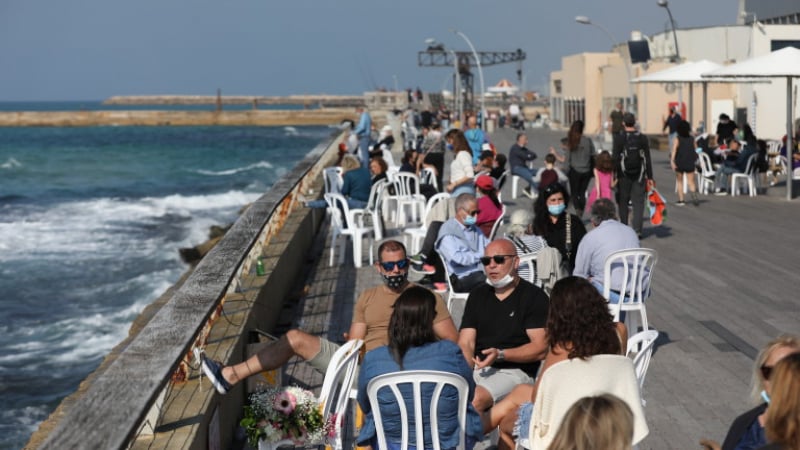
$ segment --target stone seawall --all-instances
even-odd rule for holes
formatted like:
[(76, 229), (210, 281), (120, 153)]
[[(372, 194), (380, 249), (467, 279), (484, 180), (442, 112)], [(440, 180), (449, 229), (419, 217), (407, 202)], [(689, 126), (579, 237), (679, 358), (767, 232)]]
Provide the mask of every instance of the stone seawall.
[(263, 110), (241, 111), (131, 111), (36, 111), (0, 112), (0, 127), (27, 127), (34, 126), (71, 127), (94, 126), (265, 126), (314, 125), (338, 124), (345, 119), (358, 120), (357, 114), (353, 108), (327, 108), (311, 110)]

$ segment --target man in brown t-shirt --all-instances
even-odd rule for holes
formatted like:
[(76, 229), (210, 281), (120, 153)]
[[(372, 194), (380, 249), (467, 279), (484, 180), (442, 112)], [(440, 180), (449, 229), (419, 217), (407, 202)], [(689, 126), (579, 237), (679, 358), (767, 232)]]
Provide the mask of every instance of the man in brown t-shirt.
[[(404, 245), (398, 241), (390, 240), (380, 245), (378, 251), (379, 259), (375, 267), (384, 279), (384, 284), (366, 290), (359, 297), (354, 308), (353, 318), (347, 339), (364, 339), (366, 351), (388, 344), (388, 325), (394, 302), (404, 290), (413, 285), (407, 279), (409, 263)], [(292, 329), (276, 341), (264, 347), (259, 353), (236, 365), (226, 366), (200, 355), (202, 370), (221, 394), (227, 393), (236, 383), (250, 376), (266, 370), (271, 370), (282, 366), (293, 356), (298, 355), (320, 372), (325, 373), (331, 358), (340, 345), (296, 329)], [(434, 331), (439, 338), (458, 342), (458, 333), (447, 309), (440, 296), (436, 294), (436, 317), (434, 321)]]

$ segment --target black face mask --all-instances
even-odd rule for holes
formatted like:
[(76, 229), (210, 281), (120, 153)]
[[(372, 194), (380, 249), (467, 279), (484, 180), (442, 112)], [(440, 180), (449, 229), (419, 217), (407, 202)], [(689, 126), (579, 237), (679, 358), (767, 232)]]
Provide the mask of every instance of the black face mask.
[(407, 271), (396, 275), (392, 275), (382, 274), (385, 283), (388, 288), (392, 289), (397, 289), (401, 287), (405, 284), (407, 280), (408, 275)]

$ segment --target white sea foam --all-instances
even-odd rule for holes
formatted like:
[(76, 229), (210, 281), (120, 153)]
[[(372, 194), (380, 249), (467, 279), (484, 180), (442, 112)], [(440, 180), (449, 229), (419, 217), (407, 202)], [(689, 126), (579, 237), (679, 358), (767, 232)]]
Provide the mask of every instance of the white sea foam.
[(21, 163), (12, 157), (10, 157), (7, 161), (2, 164), (0, 164), (0, 168), (5, 169), (11, 169), (19, 167), (22, 167), (22, 163)]
[(244, 167), (218, 171), (203, 170), (203, 169), (196, 170), (196, 173), (212, 176), (225, 176), (232, 175), (243, 172), (258, 169), (272, 169), (273, 165), (266, 161), (259, 161), (261, 162), (254, 163)]

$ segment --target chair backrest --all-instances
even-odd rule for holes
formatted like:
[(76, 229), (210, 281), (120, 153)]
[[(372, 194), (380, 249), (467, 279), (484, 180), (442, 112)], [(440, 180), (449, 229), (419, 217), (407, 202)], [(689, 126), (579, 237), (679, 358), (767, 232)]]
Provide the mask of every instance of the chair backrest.
[(699, 155), (698, 161), (700, 165), (702, 172), (702, 176), (709, 176), (715, 173), (710, 157), (704, 152), (700, 152)]
[(499, 192), (503, 185), (506, 179), (510, 172), (509, 170), (505, 170), (497, 180), (496, 185), (498, 189), (498, 193)]
[[(518, 257), (520, 261), (519, 266), (518, 273), (526, 275), (527, 276), (523, 278), (527, 281), (540, 287), (541, 283), (537, 284), (536, 275), (536, 260), (537, 254), (530, 253), (532, 254), (526, 254)], [(528, 270), (522, 270), (523, 268)]]
[[(458, 391), (458, 409), (459, 439), (458, 450), (465, 450), (465, 441), (466, 419), (468, 396), (468, 383), (463, 377), (449, 372), (418, 370), (409, 370), (377, 376), (367, 386), (367, 394), (371, 407), (375, 425), (379, 448), (387, 449), (386, 434), (381, 417), (381, 405), (378, 399), (378, 392), (383, 388), (388, 389), (394, 396), (401, 415), (401, 449), (406, 450), (413, 444), (418, 449), (430, 448), (425, 446), (424, 439), (425, 434), (430, 435), (434, 450), (441, 450), (439, 435), (438, 417), (439, 413), (439, 402), (442, 392), (446, 386), (451, 386)], [(429, 406), (423, 404), (422, 393), (423, 384), (432, 384), (433, 392)], [(412, 398), (405, 398), (400, 391), (400, 385), (411, 385)], [(426, 408), (429, 415), (430, 428), (425, 430), (423, 408)], [(410, 442), (410, 426), (414, 426), (415, 434), (415, 442)], [(413, 403), (413, 416), (410, 415), (405, 402)]]
[(643, 304), (644, 299), (649, 296), (654, 267), (658, 258), (657, 252), (653, 249), (641, 248), (633, 248), (614, 252), (607, 256), (604, 265), (604, 286), (603, 295), (608, 301), (612, 288), (612, 281), (619, 282), (613, 286), (619, 288), (619, 303), (609, 305), (615, 321), (619, 321), (619, 313), (622, 305), (630, 306)]
[(770, 153), (777, 153), (779, 152), (782, 145), (782, 142), (779, 140), (770, 140), (766, 143), (768, 144), (768, 148), (767, 152)]
[[(423, 216), (423, 226), (429, 226), (431, 221), (435, 218), (431, 216), (439, 205), (444, 202), (443, 206), (447, 206), (446, 202), (451, 198), (449, 193), (444, 192), (433, 195), (428, 201), (425, 208)], [(439, 217), (439, 219), (447, 219), (444, 217)], [(440, 213), (443, 211), (439, 211)]]
[(351, 340), (340, 347), (333, 355), (325, 375), (319, 398), (323, 418), (327, 418), (331, 413), (335, 414), (334, 429), (334, 448), (341, 449), (341, 426), (343, 422), (355, 377), (355, 373), (358, 366), (358, 357), (363, 344), (363, 340)]
[(757, 167), (757, 159), (758, 155), (759, 154), (755, 153), (748, 157), (747, 161), (746, 166), (744, 173), (749, 176), (754, 175), (756, 171)]
[(367, 204), (366, 209), (369, 211), (373, 211), (379, 209), (381, 204), (383, 191), (389, 183), (387, 179), (381, 179), (374, 183), (371, 187), (370, 193)]
[(337, 193), (324, 193), (324, 198), (328, 204), (328, 210), (331, 215), (331, 222), (332, 226), (343, 230), (351, 223), (350, 219), (350, 213), (346, 198), (342, 195)]
[(340, 193), (343, 183), (343, 169), (337, 166), (335, 167), (324, 168), (324, 183), (325, 193)]
[(397, 172), (394, 176), (395, 195), (399, 197), (411, 197), (415, 195), (420, 195), (420, 181), (416, 174), (405, 172)]
[(429, 184), (433, 186), (438, 192), (439, 189), (438, 182), (435, 173), (434, 169), (427, 167), (423, 167), (420, 173), (420, 182), (423, 184)]
[(634, 445), (642, 440), (649, 432), (643, 410), (638, 383), (631, 359), (621, 355), (595, 355), (585, 360), (580, 358), (570, 359), (552, 365), (540, 375), (541, 380), (534, 403), (529, 433), (531, 449), (544, 449), (548, 447), (560, 426), (564, 416), (571, 406), (580, 399), (587, 396), (595, 396), (607, 393), (613, 394), (628, 404), (634, 416)]
[[(659, 335), (658, 330), (650, 329), (637, 333), (629, 338), (627, 344), (627, 356), (633, 355), (633, 363), (640, 390), (643, 386), (655, 342)], [(633, 349), (639, 349), (634, 352)], [(641, 343), (641, 349), (639, 347)]]
[(494, 223), (489, 236), (487, 237), (490, 241), (494, 240), (497, 234), (499, 227), (502, 223), (504, 219), (506, 211), (506, 207), (503, 203), (502, 207), (501, 214), (496, 220)]
[(395, 162), (391, 151), (387, 149), (382, 149), (382, 157), (390, 168), (395, 167), (399, 167)]

